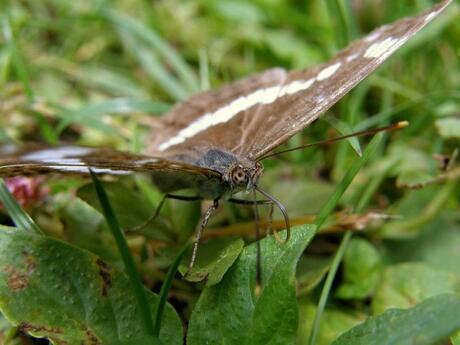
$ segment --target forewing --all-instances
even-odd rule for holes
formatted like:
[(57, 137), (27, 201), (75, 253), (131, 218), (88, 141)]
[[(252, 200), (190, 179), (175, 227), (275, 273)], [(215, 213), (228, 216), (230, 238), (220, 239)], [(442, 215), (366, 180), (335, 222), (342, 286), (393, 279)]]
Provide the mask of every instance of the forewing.
[(0, 177), (27, 176), (54, 173), (72, 175), (88, 175), (90, 169), (97, 174), (125, 175), (137, 172), (150, 173), (157, 181), (158, 187), (165, 191), (170, 191), (185, 188), (205, 188), (207, 184), (219, 184), (221, 175), (212, 170), (191, 165), (145, 155), (106, 149), (72, 146), (47, 147), (35, 145), (29, 145), (18, 148), (13, 146), (6, 146), (0, 147)]
[(452, 0), (444, 0), (439, 4), (416, 16), (405, 18), (394, 23), (378, 28), (362, 39), (355, 41), (325, 64), (319, 65), (309, 69), (287, 73), (280, 69), (271, 70), (211, 92), (199, 94), (180, 104), (162, 119), (162, 128), (153, 134), (160, 135), (149, 143), (149, 153), (161, 156), (174, 156), (187, 151), (199, 151), (209, 148), (215, 148), (228, 151), (253, 160), (259, 158), (307, 126), (322, 114), (375, 69), (411, 37), (442, 12)]
[(443, 11), (450, 4), (451, 0), (446, 0), (419, 15), (402, 19), (391, 24), (380, 27), (362, 39), (354, 41), (350, 45), (335, 56), (327, 63), (302, 71), (296, 71), (290, 72), (276, 102), (263, 106), (260, 112), (263, 116), (256, 117), (251, 124), (244, 146), (239, 154), (255, 159), (259, 158), (287, 140), (319, 117), (331, 107), (361, 81), (371, 73), (409, 39)]
[[(240, 143), (245, 130), (262, 104), (263, 94), (258, 91), (281, 86), (286, 80), (287, 72), (281, 68), (274, 68), (238, 81), (215, 90), (199, 93), (178, 104), (170, 111), (161, 118), (152, 130), (152, 134), (147, 143), (147, 153), (155, 156), (170, 157), (177, 157), (186, 153), (190, 156), (197, 156), (205, 150), (216, 149), (233, 152)], [(246, 96), (256, 94), (260, 93), (258, 97), (247, 98)]]

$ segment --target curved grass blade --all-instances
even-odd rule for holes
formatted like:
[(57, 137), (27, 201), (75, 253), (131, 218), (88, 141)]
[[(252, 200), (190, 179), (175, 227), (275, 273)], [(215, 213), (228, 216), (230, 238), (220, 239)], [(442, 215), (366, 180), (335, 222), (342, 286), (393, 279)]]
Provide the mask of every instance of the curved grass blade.
[(333, 194), (326, 203), (323, 207), (318, 215), (315, 223), (318, 230), (324, 223), (328, 216), (330, 215), (340, 199), (343, 195), (359, 171), (365, 164), (369, 159), (380, 143), (381, 140), (384, 133), (379, 133), (373, 138), (367, 146), (363, 153), (362, 157), (356, 161), (350, 168), (337, 186)]
[(139, 309), (141, 312), (144, 331), (146, 335), (154, 336), (154, 326), (151, 312), (149, 308), (146, 294), (135, 265), (134, 259), (130, 251), (125, 238), (119, 225), (116, 217), (110, 204), (106, 193), (96, 175), (90, 170), (92, 179), (105, 217), (116, 243), (125, 266), (125, 268), (135, 293)]
[[(26, 62), (26, 60), (20, 46), (17, 41), (8, 15), (3, 18), (3, 30), (6, 42), (10, 43), (12, 59), (12, 63), (21, 82), (28, 101), (31, 105), (35, 100), (35, 95), (32, 88), (30, 76)], [(51, 144), (57, 143), (58, 139), (53, 130), (44, 117), (43, 114), (37, 111), (32, 111), (33, 114), (39, 126), (43, 138)]]
[(157, 33), (153, 29), (146, 26), (139, 21), (115, 11), (107, 11), (104, 14), (110, 21), (147, 42), (164, 60), (168, 62), (179, 77), (183, 85), (185, 85), (188, 93), (198, 92), (200, 89), (200, 84), (196, 77), (187, 64), (177, 52)]
[(154, 336), (157, 337), (159, 336), (164, 309), (166, 305), (168, 293), (171, 287), (172, 282), (180, 264), (183, 259), (185, 255), (190, 249), (192, 245), (192, 241), (188, 241), (183, 247), (179, 253), (174, 260), (171, 266), (168, 271), (166, 278), (163, 283), (160, 292), (159, 297), (159, 301), (157, 305), (155, 313), (154, 332)]
[[(355, 162), (345, 175), (337, 187), (334, 193), (322, 209), (316, 221), (317, 229), (319, 229), (333, 209), (360, 169), (361, 169), (378, 147), (383, 137), (384, 133), (378, 133), (371, 141), (364, 151), (362, 156), (359, 160)], [(347, 232), (342, 240), (339, 248), (333, 260), (322, 291), (318, 305), (318, 307), (313, 324), (312, 330), (310, 335), (309, 344), (312, 345), (316, 344), (316, 339), (318, 335), (321, 319), (334, 279), (346, 248), (351, 238), (352, 234), (351, 232)], [(365, 205), (360, 203), (362, 208)]]
[(326, 0), (327, 7), (331, 18), (333, 22), (333, 28), (335, 33), (336, 41), (336, 46), (337, 50), (338, 50), (346, 46), (351, 39), (351, 34), (348, 23), (347, 17), (347, 13), (341, 0)]
[(0, 202), (3, 204), (9, 215), (17, 227), (25, 230), (34, 232), (38, 233), (42, 233), (42, 232), (32, 219), (21, 207), (10, 192), (7, 187), (3, 179), (0, 178)]

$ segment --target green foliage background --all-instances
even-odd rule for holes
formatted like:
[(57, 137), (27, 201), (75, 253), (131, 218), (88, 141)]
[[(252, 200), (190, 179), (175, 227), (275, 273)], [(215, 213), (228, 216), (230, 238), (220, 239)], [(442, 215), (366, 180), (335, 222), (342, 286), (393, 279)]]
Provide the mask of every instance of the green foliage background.
[[(63, 141), (93, 146), (105, 146), (141, 152), (152, 123), (175, 103), (200, 90), (213, 88), (271, 67), (304, 68), (327, 60), (335, 51), (379, 25), (425, 9), (434, 2), (426, 0), (382, 1), (326, 1), (274, 0), (236, 1), (208, 0), (186, 1), (109, 0), (83, 1), (51, 0), (3, 0), (0, 4), (0, 144), (36, 141), (52, 144)], [(380, 344), (409, 344), (411, 333), (423, 334), (416, 344), (429, 344), (444, 340), (457, 326), (417, 317), (449, 312), (450, 319), (460, 318), (453, 307), (458, 303), (450, 294), (460, 293), (460, 251), (459, 164), (455, 157), (448, 171), (442, 171), (434, 155), (451, 156), (460, 142), (460, 6), (455, 2), (444, 14), (407, 44), (400, 52), (332, 109), (327, 115), (290, 141), (287, 147), (408, 119), (410, 127), (387, 135), (341, 200), (335, 211), (363, 214), (361, 218), (332, 231), (330, 225), (341, 220), (340, 214), (332, 218), (301, 255), (306, 238), (294, 240), (289, 249), (272, 249), (267, 239), (266, 260), (274, 259), (286, 251), (288, 264), (277, 267), (298, 293), (287, 301), (282, 300), (283, 293), (270, 295), (268, 305), (275, 301), (295, 311), (290, 323), (280, 321), (277, 344), (307, 344), (325, 277), (340, 247), (344, 255), (329, 296), (318, 331), (317, 344)], [(221, 315), (244, 314), (243, 309), (230, 298), (250, 292), (251, 283), (237, 280), (243, 267), (253, 267), (250, 247), (244, 248), (240, 237), (251, 243), (253, 214), (249, 208), (224, 205), (213, 218), (209, 230), (214, 237), (202, 246), (193, 281), (209, 275), (209, 282), (193, 283), (175, 279), (169, 298), (185, 326), (192, 320), (188, 335), (189, 344), (199, 344), (216, 336), (206, 323), (206, 314), (217, 327), (229, 321)], [(294, 152), (268, 162), (260, 185), (284, 203), (293, 219), (317, 214), (341, 179), (358, 157), (356, 150), (346, 140), (336, 145)], [(27, 205), (27, 211), (46, 234), (96, 254), (117, 269), (122, 263), (101, 215), (93, 187), (84, 180), (73, 178), (54, 178), (42, 183), (49, 191), (46, 198)], [(139, 233), (128, 235), (128, 242), (134, 254), (145, 285), (157, 293), (174, 256), (194, 232), (200, 217), (200, 203), (168, 202), (160, 219)], [(122, 226), (127, 229), (145, 220), (162, 198), (143, 176), (103, 183)], [(27, 340), (2, 318), (0, 331), (9, 344), (22, 344)], [(265, 322), (261, 321), (246, 332), (246, 343), (256, 343)], [(224, 283), (232, 292), (226, 305), (221, 299)], [(358, 229), (351, 238), (339, 246), (346, 230)], [(296, 283), (289, 277), (300, 254)], [(339, 335), (370, 317), (375, 317), (340, 338)], [(0, 222), (11, 225), (7, 213), (0, 213)], [(271, 315), (256, 308), (245, 315)], [(406, 334), (397, 331), (403, 324), (414, 332)], [(230, 329), (221, 333), (240, 343)], [(402, 334), (400, 339), (385, 338), (385, 333)], [(460, 344), (459, 335), (444, 341)], [(375, 220), (370, 212), (390, 216)], [(372, 339), (362, 338), (371, 329)], [(227, 231), (220, 233), (213, 230), (224, 227)], [(234, 264), (242, 249), (245, 254)], [(397, 312), (388, 308), (405, 308)]]

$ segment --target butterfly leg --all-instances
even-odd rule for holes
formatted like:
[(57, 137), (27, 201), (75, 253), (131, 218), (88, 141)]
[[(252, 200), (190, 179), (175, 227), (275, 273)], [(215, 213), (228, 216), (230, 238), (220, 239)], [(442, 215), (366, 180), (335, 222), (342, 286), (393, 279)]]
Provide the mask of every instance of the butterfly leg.
[(190, 260), (188, 269), (185, 275), (186, 277), (193, 267), (196, 260), (198, 245), (202, 236), (204, 230), (210, 218), (215, 211), (218, 207), (219, 201), (218, 199), (215, 199), (212, 204), (208, 209), (205, 214), (202, 220), (199, 228), (195, 236), (195, 239), (193, 245), (192, 255)]
[(202, 198), (197, 196), (184, 196), (168, 194), (165, 194), (156, 208), (154, 213), (142, 223), (134, 227), (128, 229), (124, 229), (125, 232), (137, 232), (141, 230), (147, 226), (157, 218), (166, 200), (167, 199), (171, 199), (187, 201), (193, 201), (202, 200)]

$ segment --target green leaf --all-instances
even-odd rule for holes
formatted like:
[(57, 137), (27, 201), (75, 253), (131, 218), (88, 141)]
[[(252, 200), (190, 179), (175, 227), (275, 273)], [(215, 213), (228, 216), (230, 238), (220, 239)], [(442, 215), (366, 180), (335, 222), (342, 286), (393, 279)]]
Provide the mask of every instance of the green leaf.
[(387, 310), (384, 314), (375, 317), (371, 317), (365, 322), (360, 325), (353, 328), (334, 341), (332, 345), (410, 345), (431, 345), (445, 339), (460, 328), (460, 299), (455, 295), (447, 294), (443, 294), (431, 298), (423, 302), (412, 308), (404, 310), (398, 309)]
[[(233, 264), (238, 257), (242, 250), (245, 242), (240, 238), (228, 238), (212, 239), (200, 245), (196, 262), (192, 270), (186, 275), (185, 280), (196, 282), (206, 280), (206, 285), (211, 286), (220, 282), (225, 273)], [(187, 259), (185, 265), (181, 265), (180, 272), (184, 274), (188, 268), (188, 261)]]
[(390, 308), (408, 308), (430, 297), (444, 293), (454, 293), (460, 291), (460, 278), (452, 273), (444, 272), (430, 268), (428, 265), (420, 263), (406, 263), (388, 267), (383, 274), (379, 287), (372, 301), (372, 310), (374, 315), (379, 314)]
[(364, 239), (356, 238), (349, 243), (344, 256), (343, 266), (343, 282), (337, 290), (336, 297), (343, 299), (363, 299), (369, 296), (374, 289), (378, 284), (382, 269), (382, 265), (380, 256), (377, 250), (371, 243)]
[(295, 283), (295, 267), (300, 255), (315, 233), (315, 228), (312, 224), (293, 228), (291, 240), (285, 244), (278, 243), (273, 237), (267, 237), (260, 242), (262, 251), (262, 289), (257, 296), (255, 292), (255, 276), (256, 248), (255, 244), (245, 247), (237, 261), (225, 275), (220, 283), (204, 289), (192, 314), (189, 326), (188, 339), (188, 345), (225, 343), (229, 345), (258, 344), (295, 344), (297, 334), (298, 318)]
[[(0, 309), (10, 322), (20, 327), (25, 331), (39, 337), (47, 337), (57, 343), (77, 344), (91, 342), (111, 345), (116, 341), (142, 337), (142, 320), (130, 282), (124, 274), (108, 265), (96, 256), (88, 252), (69, 245), (57, 240), (18, 229), (14, 231), (0, 231)], [(182, 344), (183, 331), (181, 323), (173, 308), (169, 304), (165, 311), (159, 338), (166, 344)], [(152, 312), (158, 299), (156, 295), (146, 290)]]
[(435, 122), (436, 127), (439, 133), (443, 138), (448, 139), (460, 139), (460, 119), (454, 117), (452, 118), (446, 118), (440, 119)]
[(426, 182), (432, 177), (429, 173), (434, 161), (427, 153), (417, 148), (416, 144), (411, 145), (410, 143), (404, 142), (399, 142), (392, 145), (389, 151), (388, 159), (398, 163), (393, 165), (392, 172), (397, 178), (396, 182), (398, 186), (415, 186), (418, 184), (422, 184)]

